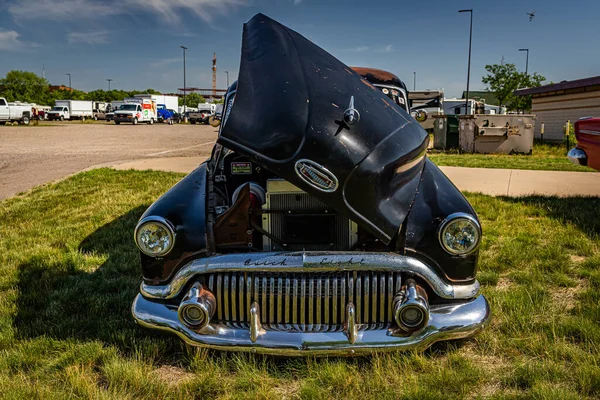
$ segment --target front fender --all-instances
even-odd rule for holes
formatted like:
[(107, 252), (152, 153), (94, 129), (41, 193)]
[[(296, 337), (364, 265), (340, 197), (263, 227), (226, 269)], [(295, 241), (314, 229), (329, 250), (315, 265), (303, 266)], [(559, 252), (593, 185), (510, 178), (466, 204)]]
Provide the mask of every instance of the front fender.
[(174, 248), (169, 254), (161, 258), (149, 257), (141, 252), (141, 263), (143, 276), (146, 283), (155, 285), (168, 281), (174, 272), (191, 259), (206, 253), (207, 244), (206, 227), (206, 200), (207, 178), (207, 167), (205, 162), (180, 181), (151, 205), (144, 213), (141, 218), (152, 216), (160, 216), (172, 223), (175, 228), (176, 236)]
[(451, 255), (442, 248), (438, 239), (438, 230), (442, 222), (451, 214), (461, 212), (469, 214), (477, 219), (476, 212), (462, 194), (434, 163), (427, 159), (415, 199), (405, 222), (404, 247), (405, 254), (419, 258), (429, 265), (436, 265), (446, 276), (449, 280), (470, 282), (475, 279), (477, 265), (479, 254), (478, 250), (466, 256)]

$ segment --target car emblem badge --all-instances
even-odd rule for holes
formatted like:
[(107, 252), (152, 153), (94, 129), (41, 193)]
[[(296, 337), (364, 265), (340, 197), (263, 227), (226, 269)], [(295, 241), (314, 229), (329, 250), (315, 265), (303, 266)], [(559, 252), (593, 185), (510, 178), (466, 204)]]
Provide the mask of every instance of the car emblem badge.
[(338, 186), (338, 181), (335, 175), (324, 167), (311, 160), (305, 159), (301, 159), (296, 162), (295, 167), (296, 173), (300, 178), (311, 186), (321, 191), (330, 193), (335, 191)]

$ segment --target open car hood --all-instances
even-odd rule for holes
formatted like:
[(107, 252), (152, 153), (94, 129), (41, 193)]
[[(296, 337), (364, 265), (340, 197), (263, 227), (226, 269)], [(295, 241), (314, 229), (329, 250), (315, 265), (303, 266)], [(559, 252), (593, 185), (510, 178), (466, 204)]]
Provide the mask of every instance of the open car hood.
[(257, 14), (244, 27), (240, 71), (233, 105), (226, 108), (218, 142), (231, 149), (248, 156), (261, 166), (294, 184), (349, 217), (387, 244), (396, 236), (414, 198), (423, 166), (429, 136), (412, 117), (350, 68), (302, 36), (262, 14)]

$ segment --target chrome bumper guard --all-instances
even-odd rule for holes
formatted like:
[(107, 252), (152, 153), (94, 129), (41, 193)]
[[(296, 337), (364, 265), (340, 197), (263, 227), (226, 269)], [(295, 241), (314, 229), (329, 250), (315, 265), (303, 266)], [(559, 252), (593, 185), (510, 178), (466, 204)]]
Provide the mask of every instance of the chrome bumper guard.
[[(483, 295), (478, 295), (479, 285), (477, 281), (469, 284), (454, 284), (438, 276), (432, 268), (415, 259), (391, 253), (344, 253), (294, 252), (284, 253), (229, 254), (194, 260), (177, 272), (168, 285), (158, 286), (142, 284), (140, 294), (135, 298), (132, 308), (133, 317), (142, 326), (166, 331), (177, 334), (188, 344), (222, 350), (237, 351), (247, 351), (264, 354), (291, 356), (314, 355), (333, 355), (348, 356), (390, 350), (423, 349), (438, 341), (464, 338), (475, 334), (486, 325), (490, 317), (489, 304)], [(370, 270), (402, 272), (423, 279), (441, 299), (453, 299), (451, 303), (430, 305), (427, 325), (410, 335), (395, 326), (385, 329), (361, 329), (361, 325), (356, 322), (354, 303), (347, 303), (344, 330), (324, 332), (286, 331), (265, 329), (261, 326), (260, 307), (256, 301), (251, 304), (249, 312), (251, 316), (250, 324), (245, 327), (235, 327), (217, 322), (209, 323), (201, 329), (191, 329), (182, 323), (178, 315), (178, 307), (161, 301), (175, 297), (199, 274), (240, 270), (259, 272), (309, 272)]]

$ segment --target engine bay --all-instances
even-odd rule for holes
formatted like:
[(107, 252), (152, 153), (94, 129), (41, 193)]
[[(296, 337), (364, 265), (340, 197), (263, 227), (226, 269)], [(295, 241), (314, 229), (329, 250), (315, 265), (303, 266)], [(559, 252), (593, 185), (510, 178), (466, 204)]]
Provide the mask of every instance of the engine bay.
[(213, 232), (216, 251), (221, 253), (234, 252), (286, 251), (390, 251), (391, 249), (367, 232), (361, 229), (358, 224), (335, 210), (330, 206), (255, 163), (247, 157), (222, 147), (212, 155), (215, 162), (211, 180), (212, 184), (214, 217)]

